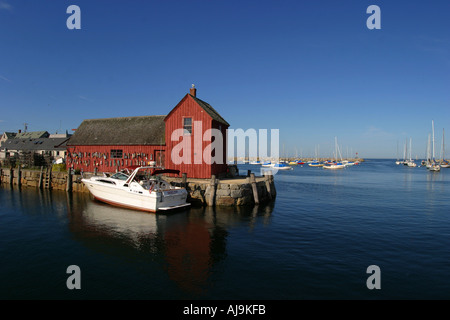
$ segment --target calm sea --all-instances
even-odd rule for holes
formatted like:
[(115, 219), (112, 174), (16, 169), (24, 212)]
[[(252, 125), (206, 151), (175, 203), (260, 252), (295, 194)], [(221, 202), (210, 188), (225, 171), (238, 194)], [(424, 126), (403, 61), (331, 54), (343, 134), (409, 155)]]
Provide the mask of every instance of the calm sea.
[[(221, 209), (197, 208), (168, 215), (147, 214), (113, 207), (92, 201), (88, 195), (0, 187), (0, 299), (262, 299), (266, 300), (317, 299), (450, 299), (450, 168), (437, 173), (428, 172), (425, 168), (413, 168), (395, 165), (395, 160), (368, 160), (360, 165), (336, 171), (297, 165), (292, 171), (280, 172), (275, 176), (277, 197), (273, 205), (250, 208)], [(80, 267), (81, 290), (69, 290), (66, 285), (68, 277), (67, 268), (72, 265)], [(381, 289), (368, 289), (366, 282), (371, 275), (366, 270), (371, 265), (378, 266)], [(255, 165), (241, 165), (240, 169), (259, 170)]]

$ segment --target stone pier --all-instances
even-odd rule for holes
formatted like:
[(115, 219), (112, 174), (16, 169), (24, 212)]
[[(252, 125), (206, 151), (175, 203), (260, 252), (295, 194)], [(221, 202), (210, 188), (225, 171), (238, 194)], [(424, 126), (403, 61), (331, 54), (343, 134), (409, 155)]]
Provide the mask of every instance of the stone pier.
[[(276, 196), (276, 192), (273, 175), (268, 175), (260, 177), (250, 176), (248, 177), (241, 177), (218, 179), (192, 179), (188, 177), (165, 177), (165, 179), (175, 186), (185, 187), (188, 192), (188, 200), (192, 205), (205, 206), (242, 206), (267, 203), (274, 200)], [(40, 188), (40, 182), (43, 178), (40, 170), (29, 170), (21, 169), (19, 174), (19, 169), (2, 168), (0, 172), (0, 181), (3, 186), (8, 185), (19, 187), (27, 187)], [(45, 187), (41, 185), (41, 187), (56, 190), (63, 190), (69, 192), (89, 192), (81, 181), (81, 175), (72, 175), (71, 179), (68, 179), (68, 173), (52, 171), (49, 185)], [(89, 176), (93, 174), (85, 174), (85, 176)]]

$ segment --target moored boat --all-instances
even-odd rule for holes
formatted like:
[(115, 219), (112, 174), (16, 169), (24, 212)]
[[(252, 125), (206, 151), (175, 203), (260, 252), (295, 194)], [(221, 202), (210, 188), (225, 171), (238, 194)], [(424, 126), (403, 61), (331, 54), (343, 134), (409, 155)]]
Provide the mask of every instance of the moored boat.
[(173, 186), (168, 182), (163, 179), (160, 175), (166, 173), (172, 173), (179, 174), (179, 170), (162, 169), (158, 169), (154, 167), (144, 166), (129, 168), (129, 172), (118, 172), (110, 176), (93, 176), (88, 179), (81, 179), (96, 200), (116, 206), (128, 208), (143, 211), (154, 212), (171, 210), (191, 206), (187, 201), (187, 192), (185, 188)]
[(427, 164), (427, 169), (430, 171), (435, 172), (439, 172), (441, 168), (441, 166), (436, 162), (435, 157), (435, 148), (434, 129), (434, 121), (432, 121), (432, 157), (431, 161)]
[(292, 170), (293, 168), (289, 166), (284, 163), (274, 163), (276, 164), (272, 164), (271, 167), (278, 170)]
[(326, 164), (322, 167), (325, 169), (341, 169), (345, 168), (345, 165), (343, 163), (337, 162), (336, 163), (332, 163)]
[(449, 162), (444, 160), (444, 161), (441, 162), (440, 166), (443, 168), (450, 168), (450, 166)]
[[(337, 141), (337, 137), (335, 137), (335, 161), (331, 161), (327, 163), (322, 167), (325, 169), (341, 169), (345, 168), (346, 164), (345, 166), (343, 159), (342, 161), (342, 157), (340, 162), (339, 163), (337, 159), (340, 154), (340, 152), (339, 147)], [(345, 162), (348, 163), (348, 161)]]

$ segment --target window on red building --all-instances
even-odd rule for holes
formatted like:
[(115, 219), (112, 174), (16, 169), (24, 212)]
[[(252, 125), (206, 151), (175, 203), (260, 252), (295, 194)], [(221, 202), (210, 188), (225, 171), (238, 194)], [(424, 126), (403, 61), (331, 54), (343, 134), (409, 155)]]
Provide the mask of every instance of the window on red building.
[(192, 134), (192, 118), (183, 118), (183, 125), (184, 133), (185, 135), (189, 135)]

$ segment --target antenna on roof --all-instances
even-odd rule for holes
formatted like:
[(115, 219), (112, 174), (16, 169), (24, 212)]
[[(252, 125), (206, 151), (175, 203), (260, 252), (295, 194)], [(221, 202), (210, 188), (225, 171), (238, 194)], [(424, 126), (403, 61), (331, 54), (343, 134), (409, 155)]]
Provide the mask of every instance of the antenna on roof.
[(24, 123), (24, 132), (27, 132), (27, 127), (28, 123)]

